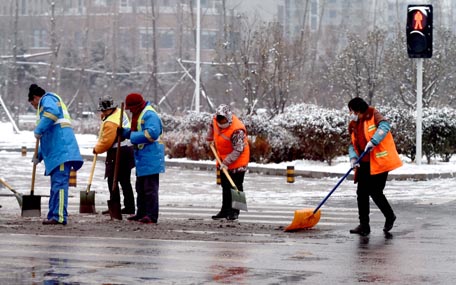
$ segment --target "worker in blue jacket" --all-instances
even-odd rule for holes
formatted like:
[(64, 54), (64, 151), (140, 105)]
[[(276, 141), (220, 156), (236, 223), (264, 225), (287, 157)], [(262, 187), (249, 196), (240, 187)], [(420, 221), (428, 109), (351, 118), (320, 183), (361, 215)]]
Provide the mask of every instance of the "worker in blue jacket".
[(136, 93), (132, 93), (127, 96), (125, 101), (126, 109), (130, 111), (132, 116), (131, 125), (131, 129), (123, 128), (121, 133), (122, 137), (130, 140), (134, 147), (134, 151), (136, 170), (136, 182), (135, 186), (137, 194), (137, 211), (135, 215), (126, 218), (131, 221), (137, 221), (144, 224), (157, 223), (159, 214), (159, 174), (165, 172), (164, 144), (161, 139), (163, 131), (163, 126), (160, 117), (150, 103), (144, 100), (141, 94)]
[(44, 160), (45, 168), (45, 176), (50, 176), (51, 180), (51, 186), (49, 204), (49, 211), (46, 218), (43, 222), (44, 225), (55, 225), (57, 224), (66, 225), (68, 214), (67, 210), (68, 202), (68, 193), (70, 169), (79, 170), (83, 164), (83, 161), (75, 135), (71, 123), (71, 119), (66, 106), (60, 97), (56, 93), (47, 92), (36, 84), (32, 84), (29, 88), (28, 100), (37, 111), (37, 125), (34, 131), (35, 138), (40, 140), (40, 145), (37, 158), (32, 162), (36, 164)]

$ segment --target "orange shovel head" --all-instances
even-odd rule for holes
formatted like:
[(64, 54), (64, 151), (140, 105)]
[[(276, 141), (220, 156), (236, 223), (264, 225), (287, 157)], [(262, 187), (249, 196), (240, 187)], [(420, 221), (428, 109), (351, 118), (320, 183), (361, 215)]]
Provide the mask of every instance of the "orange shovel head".
[(296, 210), (294, 214), (294, 218), (291, 224), (284, 229), (284, 231), (288, 232), (289, 231), (295, 231), (303, 229), (307, 229), (312, 227), (314, 226), (319, 222), (321, 214), (321, 212), (319, 209), (314, 215), (313, 213), (314, 209), (302, 209), (300, 210)]

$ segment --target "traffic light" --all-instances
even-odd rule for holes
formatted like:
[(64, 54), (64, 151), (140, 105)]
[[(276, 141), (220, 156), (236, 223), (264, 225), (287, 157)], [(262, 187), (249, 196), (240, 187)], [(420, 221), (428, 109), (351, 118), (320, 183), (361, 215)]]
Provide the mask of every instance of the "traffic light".
[(432, 58), (432, 30), (433, 20), (432, 9), (432, 5), (408, 5), (407, 12), (407, 23), (406, 30), (407, 42), (407, 46), (408, 56), (411, 58)]

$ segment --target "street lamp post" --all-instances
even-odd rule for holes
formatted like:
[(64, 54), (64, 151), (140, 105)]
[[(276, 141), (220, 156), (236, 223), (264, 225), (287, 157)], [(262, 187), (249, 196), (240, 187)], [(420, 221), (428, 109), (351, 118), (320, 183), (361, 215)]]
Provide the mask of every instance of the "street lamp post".
[(200, 101), (200, 27), (200, 0), (197, 0), (197, 17), (196, 38), (196, 66), (195, 68), (196, 72), (195, 81), (196, 79), (195, 94), (194, 92), (195, 98), (195, 109), (196, 113), (199, 113)]

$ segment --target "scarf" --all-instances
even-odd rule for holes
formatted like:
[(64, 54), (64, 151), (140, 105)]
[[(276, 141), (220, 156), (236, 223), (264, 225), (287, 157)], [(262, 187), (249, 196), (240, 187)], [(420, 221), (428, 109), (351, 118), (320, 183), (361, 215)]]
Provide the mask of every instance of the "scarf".
[(142, 111), (146, 105), (147, 103), (145, 100), (143, 103), (137, 106), (133, 107), (130, 108), (130, 112), (132, 113), (131, 130), (132, 131), (137, 131), (138, 119)]

